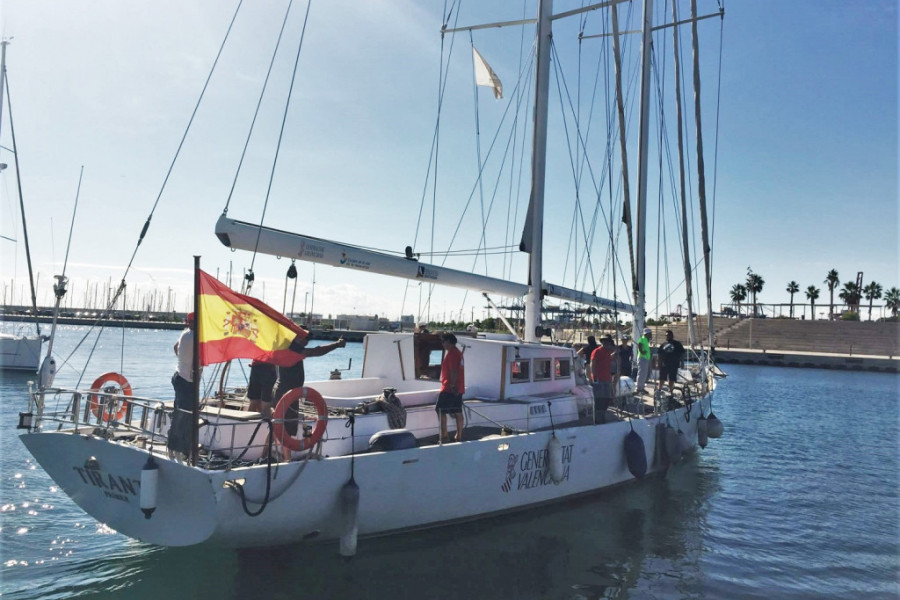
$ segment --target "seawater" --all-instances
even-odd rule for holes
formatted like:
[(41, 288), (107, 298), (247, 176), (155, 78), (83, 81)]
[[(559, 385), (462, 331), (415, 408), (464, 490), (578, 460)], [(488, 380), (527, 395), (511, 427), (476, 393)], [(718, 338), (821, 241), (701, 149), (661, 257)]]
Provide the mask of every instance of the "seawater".
[[(161, 549), (125, 537), (87, 517), (37, 466), (16, 437), (17, 412), (24, 408), (28, 376), (4, 374), (0, 383), (0, 563), (0, 592), (9, 599), (104, 598), (391, 598), (565, 598), (672, 598), (747, 599), (896, 598), (900, 595), (900, 476), (898, 461), (900, 379), (897, 375), (734, 365), (714, 396), (713, 409), (725, 425), (725, 435), (688, 457), (664, 478), (654, 478), (588, 498), (492, 519), (394, 537), (360, 540), (358, 555), (348, 562), (339, 557), (336, 543), (235, 551), (204, 548)], [(111, 369), (126, 374), (139, 395), (170, 396), (176, 332), (109, 328), (95, 345), (94, 337), (82, 341), (86, 328), (64, 327), (53, 350), (61, 364), (58, 383), (74, 385), (89, 354), (90, 362), (82, 384)], [(343, 376), (360, 377), (363, 345), (352, 344), (307, 364), (307, 380), (326, 378), (331, 369), (352, 367)], [(232, 369), (232, 383), (246, 376), (246, 365)]]

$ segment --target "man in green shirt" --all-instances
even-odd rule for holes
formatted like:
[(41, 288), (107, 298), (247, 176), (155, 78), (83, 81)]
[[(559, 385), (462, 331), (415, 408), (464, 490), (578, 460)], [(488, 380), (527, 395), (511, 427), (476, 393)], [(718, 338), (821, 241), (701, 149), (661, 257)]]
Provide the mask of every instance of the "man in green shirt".
[(652, 330), (648, 327), (643, 329), (643, 336), (637, 341), (638, 366), (638, 370), (636, 386), (638, 394), (644, 392), (646, 383), (649, 376), (651, 360), (650, 341), (652, 338)]

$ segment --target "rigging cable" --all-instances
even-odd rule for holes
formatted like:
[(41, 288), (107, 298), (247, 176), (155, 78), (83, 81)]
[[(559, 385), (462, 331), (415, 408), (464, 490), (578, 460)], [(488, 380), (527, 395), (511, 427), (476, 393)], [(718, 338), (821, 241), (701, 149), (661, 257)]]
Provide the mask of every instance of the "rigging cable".
[[(477, 181), (481, 212), (482, 228), (479, 246), (486, 245), (486, 226), (484, 208), (483, 178), (482, 176), (484, 166), (482, 162), (481, 151), (480, 126), (477, 73), (476, 74), (474, 59), (473, 62), (473, 82), (475, 129), (476, 153), (476, 158), (478, 166), (478, 174)], [(468, 33), (471, 47), (473, 51), (473, 56), (476, 51), (471, 28)], [(488, 275), (488, 268), (487, 257), (484, 256), (485, 275)]]
[(257, 233), (257, 237), (252, 256), (250, 270), (252, 274), (257, 253), (264, 220), (271, 191), (278, 159), (280, 152), (285, 126), (290, 104), (293, 89), (296, 79), (298, 65), (306, 30), (312, 0), (308, 0), (307, 6), (294, 63), (294, 67), (290, 84), (288, 91), (277, 144), (275, 154), (270, 172), (268, 185), (259, 227)]
[[(444, 68), (444, 53), (445, 33), (450, 17), (453, 13), (453, 5), (447, 10), (446, 0), (444, 6), (444, 14), (441, 32), (441, 45), (438, 90), (437, 115), (432, 140), (416, 225), (416, 231), (412, 247), (416, 247), (423, 216), (428, 189), (428, 184), (432, 168), (434, 166), (434, 187), (432, 205), (432, 214), (434, 210), (436, 194), (438, 168), (437, 162), (439, 146), (440, 120), (445, 90), (449, 73), (449, 62), (452, 52), (455, 36), (451, 36), (450, 46), (447, 57), (448, 70), (445, 75)], [(405, 304), (409, 287), (408, 283), (404, 287), (404, 293), (401, 305), (401, 313)], [(421, 306), (419, 308), (417, 319), (421, 318)], [(454, 28), (456, 26), (459, 16), (457, 12)], [(432, 233), (434, 228), (434, 221), (432, 217)], [(431, 251), (435, 250), (432, 243)]]
[[(134, 261), (141, 244), (149, 228), (152, 219), (183, 146), (217, 65), (243, 2), (240, 0), (237, 6), (224, 36), (192, 113), (166, 174), (163, 182), (149, 214), (142, 228), (136, 245), (127, 265), (118, 288), (107, 304), (106, 313), (117, 302), (118, 298), (123, 292), (126, 286), (125, 281)], [(84, 336), (64, 362), (68, 362), (78, 348), (87, 338), (95, 327), (99, 326), (98, 338), (85, 362), (85, 371), (97, 344), (100, 335), (105, 327), (102, 318), (98, 318), (94, 323), (90, 325)], [(83, 376), (83, 371), (78, 383)]]
[(227, 215), (228, 210), (236, 185), (247, 151), (251, 137), (260, 109), (261, 105), (273, 68), (275, 60), (283, 35), (293, 2), (292, 0), (288, 4), (275, 46), (257, 103), (255, 110), (236, 171), (234, 179), (223, 210), (223, 215)]
[[(507, 214), (506, 231), (504, 235), (504, 243), (511, 243), (511, 235), (515, 235), (518, 218), (518, 212), (521, 196), (522, 173), (524, 165), (524, 145), (527, 137), (523, 130), (521, 151), (517, 154), (514, 152), (509, 174), (510, 178), (507, 202)], [(525, 29), (523, 26), (520, 30), (520, 37), (519, 60), (517, 68), (518, 73), (522, 73), (525, 41)], [(518, 137), (519, 119), (520, 114), (517, 109), (512, 125), (513, 147), (516, 147)], [(508, 271), (506, 257), (504, 258), (501, 277), (509, 279), (511, 275), (513, 259), (510, 258)], [(514, 93), (516, 97), (516, 106), (520, 107), (523, 93), (521, 86), (516, 86)], [(517, 181), (515, 210), (512, 210), (514, 181)], [(516, 156), (519, 156), (519, 172), (517, 179), (515, 165)], [(527, 12), (527, 3), (523, 2), (523, 21)], [(510, 224), (509, 215), (513, 216), (511, 228)]]
[[(22, 224), (25, 246), (33, 311), (34, 311), (35, 323), (37, 334), (41, 336), (40, 322), (38, 316), (35, 285), (26, 224), (25, 211), (21, 182), (19, 161), (17, 144), (15, 140), (14, 125), (12, 114), (11, 98), (6, 70), (4, 64), (4, 69), (0, 76), (5, 84), (7, 101), (9, 108), (8, 113), (13, 150), (14, 159), (16, 167), (16, 177), (22, 220)], [(2, 105), (2, 97), (0, 97), (0, 105)]]

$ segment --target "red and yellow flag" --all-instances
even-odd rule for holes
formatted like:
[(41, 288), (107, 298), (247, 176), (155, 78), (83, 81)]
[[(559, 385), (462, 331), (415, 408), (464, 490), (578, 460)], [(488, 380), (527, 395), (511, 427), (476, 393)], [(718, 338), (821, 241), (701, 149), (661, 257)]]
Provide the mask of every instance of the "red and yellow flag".
[(236, 293), (213, 277), (201, 270), (199, 274), (200, 281), (199, 294), (199, 312), (197, 316), (196, 329), (199, 342), (200, 364), (204, 366), (239, 358), (254, 359), (281, 366), (293, 366), (302, 356), (288, 349), (295, 338), (305, 339), (310, 333), (256, 298)]

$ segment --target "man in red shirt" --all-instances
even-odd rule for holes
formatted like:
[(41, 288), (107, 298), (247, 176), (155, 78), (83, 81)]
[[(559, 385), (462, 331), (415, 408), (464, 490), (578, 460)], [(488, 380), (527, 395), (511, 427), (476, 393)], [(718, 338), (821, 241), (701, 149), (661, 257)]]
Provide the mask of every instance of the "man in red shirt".
[(444, 333), (441, 338), (445, 354), (442, 362), (440, 375), (441, 385), (439, 396), (436, 405), (436, 410), (439, 416), (440, 426), (440, 442), (449, 442), (447, 428), (447, 415), (454, 415), (456, 422), (456, 434), (455, 441), (461, 441), (463, 428), (462, 395), (465, 389), (464, 372), (464, 363), (462, 354), (456, 345), (457, 339), (453, 333)]
[(595, 423), (605, 423), (605, 413), (612, 396), (612, 361), (615, 354), (615, 346), (611, 337), (607, 335), (601, 339), (601, 345), (592, 352), (591, 359), (591, 378), (594, 397), (595, 415)]

